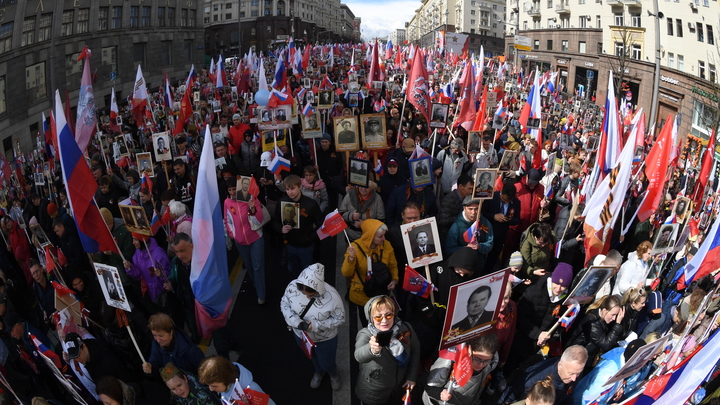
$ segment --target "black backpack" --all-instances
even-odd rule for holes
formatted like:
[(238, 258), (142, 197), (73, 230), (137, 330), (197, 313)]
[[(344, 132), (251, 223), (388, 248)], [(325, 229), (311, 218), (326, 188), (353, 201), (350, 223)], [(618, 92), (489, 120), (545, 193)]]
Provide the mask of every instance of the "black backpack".
[[(366, 296), (371, 298), (380, 295), (386, 295), (388, 291), (387, 287), (392, 280), (390, 270), (386, 264), (382, 262), (383, 250), (381, 249), (379, 257), (373, 253), (370, 258), (372, 262), (372, 274), (367, 281), (363, 281), (365, 277), (361, 276), (356, 266), (355, 270), (363, 287), (363, 291)], [(357, 242), (355, 245), (366, 258), (367, 256)]]

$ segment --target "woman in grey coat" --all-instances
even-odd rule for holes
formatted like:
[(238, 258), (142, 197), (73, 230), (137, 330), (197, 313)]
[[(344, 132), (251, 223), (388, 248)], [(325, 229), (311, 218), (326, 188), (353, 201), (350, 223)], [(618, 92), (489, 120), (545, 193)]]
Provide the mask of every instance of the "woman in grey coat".
[[(398, 404), (407, 389), (412, 390), (416, 380), (420, 354), (420, 343), (411, 326), (397, 318), (397, 309), (393, 300), (389, 297), (384, 295), (371, 298), (364, 307), (365, 315), (370, 322), (368, 326), (359, 331), (356, 337), (355, 352), (355, 358), (360, 364), (358, 379), (355, 392), (364, 405)], [(391, 336), (387, 344), (378, 335), (391, 330)]]

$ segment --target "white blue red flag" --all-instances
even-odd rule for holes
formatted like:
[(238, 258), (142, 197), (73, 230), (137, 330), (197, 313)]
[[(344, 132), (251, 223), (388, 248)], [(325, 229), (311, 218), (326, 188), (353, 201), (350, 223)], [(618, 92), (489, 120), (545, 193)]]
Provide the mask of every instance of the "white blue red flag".
[(95, 133), (97, 128), (97, 118), (92, 85), (91, 74), (89, 62), (91, 53), (86, 46), (77, 60), (85, 59), (83, 72), (78, 99), (77, 112), (77, 116), (75, 128), (76, 133), (75, 138), (81, 151), (85, 150), (90, 140)]

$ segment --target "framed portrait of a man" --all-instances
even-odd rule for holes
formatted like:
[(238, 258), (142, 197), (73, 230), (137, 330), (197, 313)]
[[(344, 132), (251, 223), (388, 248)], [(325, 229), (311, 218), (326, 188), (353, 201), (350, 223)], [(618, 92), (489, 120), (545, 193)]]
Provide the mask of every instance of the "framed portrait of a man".
[(155, 133), (152, 135), (153, 143), (153, 149), (155, 156), (157, 162), (163, 161), (172, 160), (172, 154), (170, 149), (170, 145), (169, 136), (168, 132), (163, 132), (159, 133)]
[(144, 209), (139, 206), (135, 206), (119, 204), (118, 206), (123, 220), (125, 223), (128, 232), (134, 232), (152, 236), (152, 234), (147, 216)]
[(236, 190), (236, 200), (245, 202), (249, 201), (252, 195), (250, 191), (251, 177), (247, 176), (237, 176), (236, 181), (237, 181)]
[(130, 155), (130, 150), (123, 135), (115, 137), (114, 148), (114, 157), (116, 162), (122, 158)]
[(513, 171), (517, 170), (515, 167), (516, 156), (520, 153), (519, 151), (505, 150), (502, 155), (502, 158), (500, 159), (499, 168), (498, 170), (501, 172)]
[(300, 229), (300, 210), (299, 203), (291, 202), (281, 202), (281, 221), (283, 226), (289, 226), (294, 229)]
[(33, 235), (36, 239), (40, 247), (44, 247), (48, 245), (52, 245), (49, 239), (40, 225), (31, 225), (30, 229)]
[(432, 104), (431, 115), (430, 128), (445, 128), (447, 122), (447, 118), (449, 110), (449, 104), (434, 103)]
[(302, 115), (302, 135), (303, 139), (313, 139), (322, 137), (321, 123), (321, 119), (320, 112), (315, 110), (308, 115)]
[(288, 129), (292, 127), (291, 119), (292, 115), (292, 105), (279, 105), (274, 108), (262, 107), (258, 107), (258, 113), (260, 117), (257, 124), (259, 129), (264, 131), (282, 129)]
[(334, 117), (336, 151), (351, 151), (359, 149), (359, 144), (357, 126), (357, 119), (354, 115), (353, 117)]
[(671, 251), (674, 247), (677, 239), (677, 235), (681, 224), (677, 223), (672, 224), (665, 224), (660, 227), (657, 233), (651, 253), (652, 255), (664, 253)]
[(143, 153), (139, 153), (136, 155), (137, 161), (138, 170), (141, 175), (147, 173), (149, 177), (154, 177), (154, 169), (152, 163), (152, 156), (150, 152), (145, 152)]
[(424, 157), (413, 159), (408, 162), (410, 166), (410, 175), (411, 185), (413, 188), (430, 185), (434, 184), (434, 174), (432, 168), (432, 159), (429, 155)]
[(378, 149), (387, 149), (386, 136), (386, 127), (385, 114), (364, 114), (360, 116), (362, 135), (362, 147), (369, 150)]
[(493, 191), (497, 175), (497, 169), (476, 169), (474, 180), (474, 186), (472, 195), (474, 199), (492, 199)]
[(353, 158), (349, 158), (348, 182), (350, 185), (362, 187), (368, 187), (369, 181), (370, 163), (368, 160), (364, 160)]
[(482, 132), (476, 131), (472, 131), (474, 132), (469, 132), (468, 136), (467, 153), (472, 154), (479, 153), (481, 149), (481, 140)]
[(318, 108), (323, 109), (330, 109), (332, 106), (334, 98), (333, 90), (320, 90), (318, 96)]
[(685, 197), (678, 197), (675, 202), (673, 209), (673, 211), (676, 217), (676, 222), (681, 223), (685, 221), (688, 212), (692, 212), (689, 208), (691, 207), (691, 200)]
[(593, 302), (596, 294), (609, 278), (615, 274), (615, 266), (591, 266), (587, 271), (582, 278), (576, 285), (574, 289), (567, 296), (565, 300), (565, 304), (571, 303), (573, 300), (579, 304), (583, 305)]
[(131, 309), (128, 301), (120, 278), (118, 269), (114, 266), (110, 266), (98, 263), (94, 263), (94, 268), (100, 284), (102, 292), (107, 304), (112, 307), (122, 309), (129, 312)]
[(442, 249), (440, 238), (435, 217), (432, 217), (406, 224), (401, 225), (401, 232), (402, 236), (408, 263), (411, 267), (416, 268), (438, 262), (443, 260)]

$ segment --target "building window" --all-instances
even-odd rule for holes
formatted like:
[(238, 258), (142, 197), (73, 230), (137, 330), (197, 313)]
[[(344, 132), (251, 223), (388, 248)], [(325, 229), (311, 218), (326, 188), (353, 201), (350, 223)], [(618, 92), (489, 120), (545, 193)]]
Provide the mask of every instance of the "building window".
[(108, 29), (109, 7), (99, 7), (98, 20), (98, 29), (99, 31), (103, 31)]
[(579, 41), (579, 53), (586, 53), (586, 42), (584, 41)]
[(474, 25), (476, 24), (476, 20), (472, 19), (471, 20), (471, 25), (475, 26)]
[[(232, 14), (230, 13), (226, 13), (225, 15), (225, 19), (228, 20), (232, 20)], [(278, 15), (280, 15), (279, 13)]]
[(133, 62), (134, 62), (141, 65), (142, 66), (146, 66), (145, 60), (146, 50), (146, 43), (134, 43), (133, 46)]
[(552, 9), (553, 7), (553, 0), (548, 0), (547, 3), (547, 7), (548, 9)]
[(216, 14), (214, 15), (213, 16), (213, 22), (218, 22), (219, 20), (219, 18), (217, 14)]
[(681, 71), (684, 71), (684, 56), (679, 54), (677, 56), (677, 69)]
[(45, 62), (41, 62), (36, 64), (26, 67), (26, 95), (29, 102), (34, 103), (47, 97), (47, 93), (45, 75)]
[(475, 34), (475, 29), (473, 28), (471, 28), (470, 31), (471, 34)]
[(695, 99), (694, 103), (691, 134), (695, 136), (702, 136), (707, 138), (711, 133), (712, 124), (716, 115), (716, 110), (710, 106), (707, 105)]
[(568, 40), (562, 40), (561, 45), (561, 51), (568, 51)]
[(9, 22), (0, 26), (0, 53), (9, 52), (12, 48), (12, 42), (13, 22)]
[(150, 25), (151, 11), (151, 7), (147, 6), (143, 6), (142, 8), (142, 12), (141, 27), (149, 27)]
[(52, 23), (52, 14), (43, 14), (40, 18), (39, 30), (38, 35), (38, 42), (42, 42), (50, 39)]
[(675, 57), (674, 53), (670, 52), (668, 52), (668, 67), (671, 68), (675, 68)]
[(624, 56), (625, 52), (624, 51), (624, 47), (622, 43), (620, 42), (615, 42), (615, 56), (621, 57)]
[(603, 44), (602, 42), (598, 42), (597, 45), (597, 54), (602, 54), (603, 52)]
[(240, 14), (240, 18), (242, 18), (246, 17), (246, 12), (244, 11), (240, 11), (239, 14)]
[(176, 9), (173, 7), (168, 7), (168, 11), (167, 15), (168, 23), (167, 21), (168, 26), (173, 26), (175, 25)]
[(114, 45), (110, 47), (103, 47), (101, 50), (101, 62), (103, 66), (109, 66), (112, 72), (117, 72), (117, 49)]
[(165, 7), (158, 7), (157, 11), (158, 21), (158, 26), (163, 27), (166, 25), (165, 16)]
[(122, 27), (122, 6), (115, 6), (117, 7), (113, 7), (112, 24), (111, 28), (114, 29), (121, 29)]
[(716, 69), (715, 65), (711, 64), (709, 64), (709, 80), (714, 83), (715, 81), (716, 83)]
[(601, 21), (601, 17), (602, 16), (598, 15), (596, 17), (596, 28), (600, 28), (602, 27), (601, 23), (602, 19)]
[(259, 3), (258, 0), (251, 0), (251, 6), (258, 6)]
[(187, 61), (192, 61), (193, 41), (194, 40), (185, 40), (183, 46), (183, 52), (184, 60)]
[(6, 113), (6, 83), (5, 76), (0, 76), (0, 114), (2, 114)]
[(130, 15), (130, 28), (137, 28), (139, 24), (139, 7), (137, 6), (131, 6)]
[(196, 10), (189, 10), (189, 20), (188, 22), (190, 27), (195, 27), (196, 25)]
[(710, 45), (714, 45), (714, 37), (712, 25), (706, 24), (707, 32), (707, 43)]
[(251, 28), (251, 36), (255, 36), (256, 34), (256, 28), (252, 27), (254, 28)]
[(251, 17), (257, 17), (258, 15), (258, 10), (251, 10)]
[(213, 7), (213, 11), (218, 11), (219, 7), (218, 3), (217, 5), (216, 3)]
[(618, 26), (623, 26), (624, 24), (624, 17), (623, 13), (615, 13), (614, 15), (615, 25)]
[(641, 14), (631, 14), (631, 25), (634, 27), (641, 27)]
[(679, 37), (683, 37), (683, 31), (682, 20), (680, 19), (676, 19), (676, 36)]
[(673, 29), (674, 27), (672, 18), (667, 18), (667, 35), (669, 36), (673, 36)]
[(582, 28), (587, 28), (587, 18), (586, 20), (585, 16), (580, 16), (579, 19), (579, 27)]
[(534, 45), (533, 49), (535, 50), (539, 50), (540, 46), (540, 40), (534, 40)]
[(470, 12), (471, 15), (476, 15), (476, 10), (471, 10), (471, 14)]
[(23, 30), (22, 37), (21, 46), (31, 45), (34, 41), (35, 21), (35, 17), (29, 17), (24, 20), (23, 25)]
[(74, 74), (78, 74), (82, 73), (82, 68), (83, 66), (82, 61), (78, 61), (79, 54), (78, 52), (66, 55), (65, 60), (66, 76), (70, 76)]
[(264, 11), (264, 15), (268, 16), (269, 14), (270, 16), (270, 10), (266, 8)]
[(704, 35), (703, 24), (699, 22), (696, 24), (697, 40), (700, 42), (704, 42)]
[(632, 58), (637, 60), (641, 60), (641, 45), (637, 44), (633, 44), (632, 47)]
[(523, 30), (528, 30), (528, 23), (527, 21), (523, 21)]
[(167, 66), (172, 64), (172, 41), (161, 41), (161, 54), (160, 52), (161, 62), (162, 66)]
[(184, 27), (187, 26), (188, 26), (188, 9), (182, 9), (181, 12), (181, 23), (180, 25)]
[(698, 61), (698, 75), (701, 79), (705, 79), (706, 74), (705, 69), (705, 62), (703, 61)]
[(61, 35), (66, 36), (72, 35), (73, 27), (74, 10), (67, 10), (63, 12), (62, 18)]
[(89, 14), (90, 8), (78, 8), (77, 29), (77, 33), (85, 33), (89, 32)]
[(552, 50), (553, 48), (553, 40), (547, 40), (547, 50)]
[(226, 3), (226, 7), (224, 8), (228, 9), (231, 9), (232, 7), (232, 3)]

